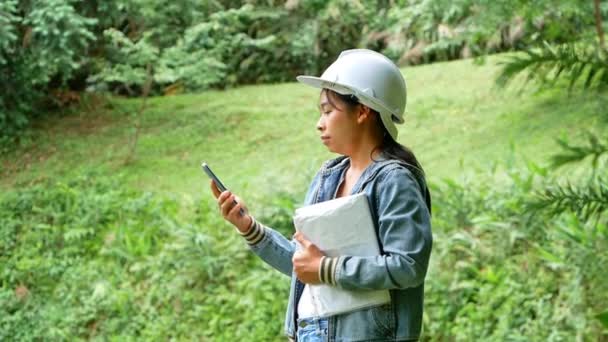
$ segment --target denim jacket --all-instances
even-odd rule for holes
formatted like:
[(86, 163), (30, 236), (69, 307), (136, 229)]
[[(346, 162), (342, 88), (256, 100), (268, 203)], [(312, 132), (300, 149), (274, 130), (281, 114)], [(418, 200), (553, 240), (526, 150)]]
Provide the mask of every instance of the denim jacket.
[[(338, 286), (346, 290), (389, 289), (391, 303), (329, 317), (328, 341), (403, 341), (416, 340), (420, 337), (422, 322), (424, 285), (432, 244), (429, 204), (430, 200), (424, 179), (415, 177), (401, 161), (385, 159), (374, 162), (368, 166), (352, 189), (352, 194), (365, 192), (369, 201), (382, 254), (374, 257), (340, 256), (337, 263), (334, 282)], [(292, 258), (297, 245), (271, 228), (264, 227), (250, 248), (267, 263), (291, 278), (291, 287), (285, 321), (285, 333), (294, 340), (297, 314), (294, 310), (305, 286), (292, 273)], [(326, 162), (314, 178), (306, 195), (305, 206), (335, 198), (339, 184), (343, 181), (350, 160), (344, 156)]]

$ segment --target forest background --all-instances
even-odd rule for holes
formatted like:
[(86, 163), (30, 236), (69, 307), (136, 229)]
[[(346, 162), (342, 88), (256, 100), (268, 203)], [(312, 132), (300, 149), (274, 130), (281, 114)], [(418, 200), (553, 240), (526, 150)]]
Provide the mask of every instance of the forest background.
[(381, 51), (401, 66), (409, 87), (408, 120), (399, 140), (414, 149), (427, 171), (434, 199), (433, 216), (434, 250), (427, 280), (423, 340), (608, 340), (608, 241), (606, 155), (608, 148), (608, 62), (603, 30), (608, 4), (597, 0), (546, 1), (424, 0), (148, 1), (1, 0), (0, 13), (0, 340), (167, 340), (280, 340), (289, 282), (253, 256), (230, 227), (220, 219), (198, 164), (205, 158), (230, 187), (244, 197), (259, 220), (290, 236), (293, 232), (291, 216), (303, 198), (307, 183), (324, 159), (333, 157), (313, 142), (317, 93), (290, 83), (298, 74), (320, 74), (344, 48), (363, 47)]

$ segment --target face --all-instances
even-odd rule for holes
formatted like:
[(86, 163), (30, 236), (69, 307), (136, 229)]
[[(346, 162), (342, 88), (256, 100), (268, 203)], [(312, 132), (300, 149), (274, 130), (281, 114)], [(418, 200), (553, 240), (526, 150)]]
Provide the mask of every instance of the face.
[(317, 124), (317, 128), (320, 133), (320, 138), (324, 145), (332, 152), (344, 155), (350, 155), (357, 139), (360, 128), (357, 124), (357, 117), (356, 113), (348, 111), (349, 107), (345, 104), (340, 102), (338, 98), (332, 97), (330, 102), (327, 91), (323, 91), (320, 97), (320, 116)]

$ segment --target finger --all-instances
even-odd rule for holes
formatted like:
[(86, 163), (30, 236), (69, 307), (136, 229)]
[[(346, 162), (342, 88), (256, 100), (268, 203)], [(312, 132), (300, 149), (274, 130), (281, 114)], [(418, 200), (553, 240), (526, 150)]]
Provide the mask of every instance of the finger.
[(233, 197), (231, 194), (220, 206), (222, 214), (224, 217), (228, 217), (228, 215), (230, 211), (233, 207), (235, 205), (233, 201)]
[(218, 203), (221, 205), (223, 205), (226, 200), (232, 195), (230, 192), (231, 191), (225, 191), (221, 193), (217, 199), (218, 199)]
[(228, 214), (228, 216), (237, 217), (237, 218), (240, 217), (240, 211), (242, 207), (240, 203), (237, 202), (230, 210)]
[(311, 246), (313, 244), (307, 239), (306, 239), (304, 235), (298, 231), (294, 236), (295, 239), (305, 248), (307, 248)]
[(217, 186), (213, 180), (210, 180), (210, 187), (215, 198), (218, 198), (221, 193)]
[(298, 263), (299, 260), (301, 255), (301, 251), (295, 251), (292, 257), (292, 262), (294, 270), (295, 271), (297, 267)]
[(248, 211), (248, 209), (244, 202), (243, 202), (241, 198), (235, 195), (235, 198), (236, 202), (240, 204), (242, 209), (246, 212)]

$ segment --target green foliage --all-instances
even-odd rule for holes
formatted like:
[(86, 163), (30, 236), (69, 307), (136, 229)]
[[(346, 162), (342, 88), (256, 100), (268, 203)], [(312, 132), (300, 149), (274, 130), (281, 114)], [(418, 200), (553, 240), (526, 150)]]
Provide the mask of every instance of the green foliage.
[(457, 1), (418, 0), (399, 2), (397, 6), (392, 6), (379, 13), (369, 13), (369, 31), (363, 39), (364, 43), (383, 52), (402, 63), (415, 64), (425, 62), (479, 56), (490, 53), (525, 48), (546, 40), (557, 43), (573, 41), (588, 35), (593, 26), (593, 7), (591, 2), (580, 0), (562, 1), (557, 7), (554, 1), (543, 0), (537, 1), (483, 1), (461, 0)]
[(608, 180), (604, 179), (600, 177), (589, 182), (583, 186), (575, 185), (571, 183), (559, 184), (546, 188), (542, 193), (538, 194), (538, 198), (531, 204), (531, 208), (537, 209), (548, 209), (555, 214), (567, 211), (571, 211), (586, 220), (600, 214), (608, 209)]
[[(240, 7), (214, 12), (204, 19), (184, 28), (183, 33), (175, 38), (172, 44), (157, 44), (157, 27), (145, 31), (133, 41), (113, 28), (105, 32), (113, 49), (108, 49), (107, 59), (101, 61), (100, 73), (88, 79), (95, 89), (110, 89), (120, 93), (123, 88), (141, 80), (145, 65), (138, 56), (133, 55), (133, 50), (152, 52), (156, 58), (148, 59), (152, 64), (153, 74), (157, 92), (162, 88), (166, 92), (203, 90), (212, 87), (225, 87), (239, 84), (278, 81), (293, 79), (298, 72), (310, 65), (315, 59), (310, 50), (311, 40), (310, 35), (300, 35), (284, 29), (286, 26), (293, 27), (298, 23), (289, 17), (289, 13), (281, 9), (263, 8), (259, 9), (249, 4)], [(131, 55), (130, 62), (125, 64), (125, 55)], [(132, 72), (134, 68), (141, 72)]]
[(347, 48), (353, 48), (357, 47), (362, 38), (362, 34), (361, 27), (365, 25), (367, 17), (369, 13), (360, 1), (335, 0), (329, 2), (326, 8), (318, 14), (315, 26), (316, 31), (314, 44), (318, 50), (317, 61), (318, 73), (322, 72), (326, 67), (334, 61), (341, 51)]
[(0, 201), (0, 261), (3, 266), (0, 276), (0, 340), (70, 339), (113, 339), (122, 340), (179, 338), (184, 339), (240, 339), (271, 340), (280, 335), (280, 322), (284, 308), (283, 298), (287, 296), (288, 280), (256, 263), (240, 237), (227, 227), (217, 214), (208, 212), (209, 203), (203, 202), (194, 216), (194, 224), (183, 224), (177, 219), (178, 203), (153, 194), (125, 189), (122, 176), (109, 178), (96, 174), (89, 174), (65, 183), (46, 181), (3, 195)]
[(604, 327), (608, 328), (608, 311), (602, 313), (597, 315), (597, 318), (601, 321), (604, 326)]
[(196, 35), (196, 29), (189, 29), (185, 34), (184, 41), (179, 41), (175, 46), (165, 50), (160, 60), (154, 76), (156, 82), (161, 85), (182, 84), (186, 90), (196, 90), (207, 89), (213, 86), (221, 85), (225, 79), (227, 66), (210, 55), (205, 50), (189, 49), (190, 43), (193, 41), (192, 36)]
[(7, 0), (0, 3), (0, 65), (6, 64), (7, 62), (5, 54), (12, 48), (12, 45), (17, 39), (16, 29), (14, 24), (19, 22), (20, 18), (16, 15), (17, 9), (17, 0)]
[(269, 203), (263, 203), (264, 205), (257, 218), (266, 225), (280, 232), (287, 237), (291, 237), (295, 233), (295, 229), (292, 218), (293, 214), (303, 198), (300, 194), (296, 195), (285, 192), (279, 192), (272, 195)]
[[(178, 218), (180, 204), (172, 198), (127, 189), (121, 175), (110, 178), (97, 174), (90, 174), (65, 182), (42, 181), (5, 194), (0, 200), (0, 262), (5, 266), (0, 274), (0, 338), (23, 340), (44, 339), (179, 339), (281, 341), (283, 318), (288, 291), (288, 279), (266, 266), (248, 251), (244, 242), (219, 216), (212, 200), (206, 197), (198, 203), (187, 224)], [(469, 178), (461, 182), (447, 180), (434, 186), (434, 249), (431, 268), (426, 282), (424, 340), (550, 340), (593, 339), (602, 337), (608, 300), (604, 266), (608, 261), (608, 223), (605, 209), (597, 210), (594, 220), (588, 220), (574, 209), (555, 211), (529, 209), (539, 190), (553, 185), (555, 179), (539, 166), (531, 165), (526, 169), (513, 169), (502, 186)], [(259, 220), (277, 227), (288, 237), (291, 233), (291, 215), (300, 195), (281, 193), (269, 195), (260, 211)]]
[(570, 43), (556, 46), (546, 43), (540, 48), (526, 50), (524, 55), (514, 55), (503, 63), (504, 67), (497, 79), (497, 85), (505, 86), (518, 75), (527, 70), (526, 82), (533, 80), (546, 85), (552, 85), (561, 78), (567, 81), (571, 90), (575, 84), (582, 83), (584, 89), (605, 87), (608, 83), (608, 62), (605, 55), (599, 50), (584, 43)]
[(63, 81), (67, 80), (85, 59), (88, 44), (96, 38), (90, 31), (91, 26), (96, 24), (96, 19), (88, 18), (79, 15), (69, 1), (61, 0), (46, 0), (42, 1), (34, 1), (28, 14), (24, 17), (23, 24), (31, 28), (31, 40), (27, 49), (26, 62), (31, 71), (30, 76), (34, 76), (31, 85), (46, 85), (53, 76), (59, 75)]
[(209, 14), (222, 9), (221, 5), (216, 1), (184, 0), (173, 1), (165, 0), (159, 1), (138, 0), (126, 2), (129, 7), (129, 19), (135, 22), (136, 29), (134, 31), (140, 36), (146, 35), (151, 44), (160, 49), (173, 46), (177, 40), (181, 37), (186, 29), (197, 23), (206, 19)]
[[(101, 320), (108, 320), (108, 324), (114, 324), (119, 314), (127, 314), (136, 309), (135, 294), (130, 293), (121, 283), (134, 281), (143, 274), (133, 269), (135, 263), (158, 253), (163, 241), (169, 236), (164, 227), (168, 219), (163, 216), (175, 212), (176, 207), (169, 202), (157, 200), (149, 194), (140, 194), (123, 189), (119, 180), (99, 180), (97, 175), (92, 174), (69, 182), (45, 182), (4, 196), (0, 204), (0, 242), (0, 260), (3, 265), (0, 301), (0, 339), (28, 340), (45, 338), (64, 339), (71, 337), (85, 338), (95, 336)], [(137, 321), (122, 321), (126, 326), (137, 325)], [(121, 272), (132, 272), (131, 277), (124, 276)]]
[(108, 29), (103, 34), (109, 40), (108, 49), (108, 59), (101, 62), (107, 65), (101, 68), (99, 73), (89, 77), (88, 82), (92, 84), (95, 90), (100, 91), (107, 90), (113, 85), (120, 90), (129, 95), (140, 95), (145, 84), (149, 77), (148, 72), (157, 62), (159, 58), (159, 50), (147, 42), (146, 36), (134, 43), (121, 32), (114, 29)]
[[(24, 1), (7, 0), (0, 3), (0, 81), (4, 86), (0, 91), (0, 145), (3, 152), (11, 150), (20, 136), (24, 142), (24, 129), (31, 119), (46, 115), (50, 110), (78, 101), (79, 95), (73, 96), (74, 101), (61, 101), (61, 91), (84, 90), (88, 83), (90, 91), (107, 91), (128, 96), (142, 96), (142, 80), (151, 74), (150, 94), (171, 94), (246, 84), (291, 81), (299, 74), (319, 74), (343, 49), (365, 47), (381, 51), (399, 63), (417, 63), (483, 55), (492, 52), (526, 48), (542, 41), (564, 43), (587, 37), (593, 26), (591, 1), (568, 0), (556, 6), (553, 1), (418, 0), (412, 1), (333, 0), (249, 1), (185, 0), (173, 1), (123, 0), (101, 1), (49, 0)], [(608, 9), (602, 5), (604, 15)]]
[[(0, 89), (0, 122), (0, 152), (5, 152), (15, 136), (27, 125), (28, 120), (25, 114), (29, 108), (29, 103), (32, 99), (31, 93), (19, 89), (19, 84), (26, 81), (22, 79), (27, 76), (18, 72), (7, 75), (5, 74), (13, 69), (8, 69), (8, 65), (12, 63), (16, 52), (18, 41), (18, 33), (17, 27), (22, 18), (18, 15), (18, 4), (17, 0), (8, 0), (0, 3), (0, 81), (4, 85)], [(5, 88), (9, 78), (16, 84), (22, 99), (11, 103), (15, 99), (11, 99), (5, 92)]]
[[(259, 69), (267, 62), (265, 55), (274, 47), (275, 36), (264, 30), (264, 26), (276, 24), (279, 13), (257, 11), (251, 6), (247, 5), (242, 7), (212, 14), (207, 21), (194, 25), (185, 32), (183, 41), (179, 41), (177, 45), (164, 57), (165, 65), (172, 64), (176, 66), (175, 74), (182, 75), (190, 89), (204, 89), (211, 86), (222, 86), (255, 82), (261, 74)], [(252, 24), (258, 22), (257, 27)], [(189, 57), (179, 60), (189, 55)]]
[(76, 12), (71, 1), (63, 0), (40, 0), (31, 2), (4, 1), (0, 6), (0, 59), (0, 127), (0, 143), (4, 150), (25, 127), (31, 114), (44, 108), (42, 101), (47, 95), (49, 85), (52, 81), (62, 86), (87, 60), (88, 44), (96, 39), (90, 28), (98, 21), (83, 16)]
[(592, 158), (591, 167), (592, 173), (589, 180), (583, 183), (574, 184), (570, 182), (563, 184), (556, 183), (546, 187), (543, 191), (538, 193), (535, 199), (530, 203), (530, 207), (535, 210), (547, 210), (556, 215), (565, 211), (573, 212), (584, 220), (588, 221), (593, 218), (597, 218), (608, 209), (608, 181), (603, 177), (606, 164), (602, 162), (602, 156), (608, 152), (608, 143), (604, 142), (595, 134), (587, 133), (587, 139), (586, 144), (582, 145), (569, 143), (565, 138), (558, 139), (558, 143), (563, 151), (553, 156), (553, 167), (557, 168), (567, 164), (581, 162), (587, 159)]
[[(580, 201), (558, 210), (531, 209), (531, 203), (536, 203), (538, 189), (546, 189), (553, 186), (553, 178), (536, 167), (510, 172), (510, 186), (500, 187), (468, 182), (459, 187), (452, 182), (435, 188), (434, 227), (435, 238), (432, 270), (427, 279), (425, 306), (427, 316), (425, 322), (426, 340), (550, 340), (593, 339), (606, 335), (597, 316), (608, 307), (608, 289), (602, 268), (608, 260), (605, 251), (608, 245), (606, 206), (596, 208), (594, 220), (575, 213), (584, 211), (588, 203)], [(470, 211), (470, 218), (464, 221), (458, 217)]]
[[(0, 194), (0, 321), (0, 340), (75, 339), (120, 340), (282, 340), (282, 324), (288, 291), (288, 279), (265, 266), (251, 254), (232, 228), (220, 219), (207, 192), (199, 203), (200, 157), (216, 160), (224, 179), (245, 191), (260, 220), (291, 236), (291, 212), (302, 197), (291, 189), (305, 189), (292, 170), (315, 170), (326, 154), (309, 141), (314, 138), (314, 95), (310, 90), (288, 84), (251, 87), (164, 98), (152, 98), (143, 125), (141, 159), (122, 169), (128, 178), (118, 176), (113, 160), (122, 159), (126, 123), (122, 113), (136, 107), (139, 100), (111, 99), (116, 112), (77, 116), (46, 126), (53, 139), (46, 142), (46, 131), (39, 131), (38, 147), (3, 159), (3, 166), (19, 165), (3, 179), (3, 186), (10, 190)], [(590, 222), (572, 206), (556, 212), (547, 209), (532, 211), (529, 203), (562, 180), (541, 166), (529, 162), (527, 170), (513, 165), (506, 175), (471, 174), (433, 186), (435, 244), (426, 284), (424, 340), (600, 340), (606, 337), (606, 212), (598, 212)], [(567, 100), (548, 91), (514, 102), (509, 92), (496, 95), (488, 90), (494, 67), (486, 64), (473, 76), (470, 61), (407, 69), (408, 82), (425, 88), (412, 103), (411, 122), (401, 136), (423, 158), (430, 177), (453, 176), (487, 165), (488, 160), (507, 159), (505, 140), (527, 141), (517, 152), (538, 159), (556, 147), (547, 145), (547, 137), (563, 127), (579, 128), (603, 123), (592, 113), (602, 106), (597, 94), (574, 93)], [(593, 160), (605, 144), (599, 137), (596, 143), (565, 143), (570, 147), (560, 153), (568, 160)], [(143, 38), (152, 47), (153, 39), (120, 31), (135, 46)], [(102, 173), (66, 180), (89, 168), (98, 168)], [(580, 194), (586, 184), (585, 180), (571, 182)], [(61, 181), (40, 181), (41, 172)], [(145, 194), (140, 187), (169, 193)], [(473, 156), (458, 168), (456, 159)], [(599, 159), (597, 174), (605, 172)], [(272, 194), (274, 188), (291, 190)], [(267, 160), (277, 161), (269, 170)], [(492, 175), (501, 180), (489, 183)]]
[(553, 155), (552, 160), (552, 165), (555, 167), (560, 167), (568, 164), (582, 161), (591, 157), (591, 164), (594, 170), (598, 167), (602, 157), (608, 153), (608, 139), (605, 137), (601, 138), (594, 134), (588, 132), (586, 144), (584, 145), (573, 144), (568, 141), (567, 137), (558, 138), (557, 141), (561, 148), (561, 152)]

